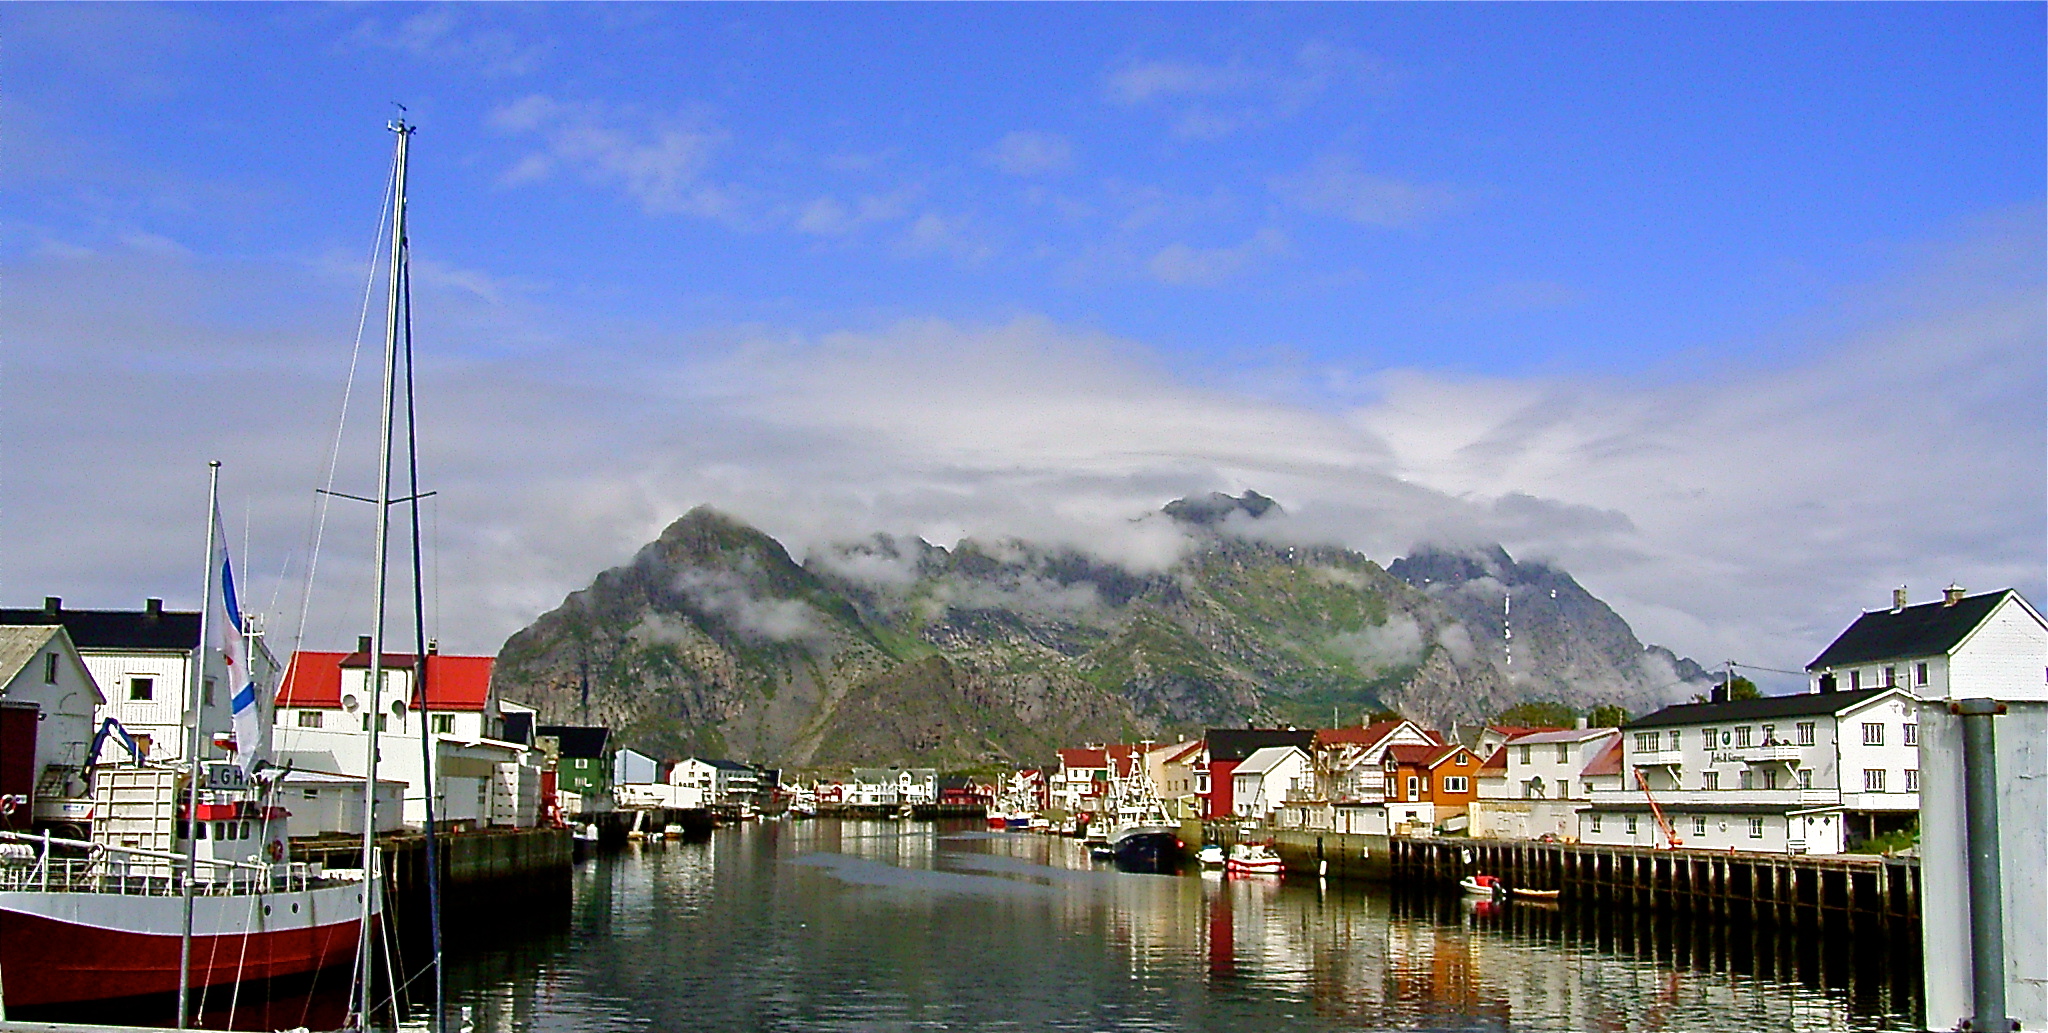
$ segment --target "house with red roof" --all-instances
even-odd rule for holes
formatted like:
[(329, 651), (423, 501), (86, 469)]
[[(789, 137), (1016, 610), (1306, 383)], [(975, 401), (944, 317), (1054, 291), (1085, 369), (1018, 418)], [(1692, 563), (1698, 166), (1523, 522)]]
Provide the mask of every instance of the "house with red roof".
[(1468, 747), (1456, 743), (1446, 744), (1390, 746), (1383, 759), (1387, 819), (1391, 827), (1405, 825), (1437, 825), (1453, 817), (1463, 816), (1477, 795), (1477, 777), (1483, 761)]
[(1578, 836), (1578, 813), (1592, 803), (1592, 784), (1583, 772), (1619, 741), (1620, 732), (1612, 728), (1580, 728), (1526, 733), (1512, 738), (1492, 754), (1482, 772), (1480, 798), (1470, 806), (1472, 836), (1525, 839), (1549, 836), (1572, 839)]
[(1383, 762), (1387, 750), (1398, 745), (1442, 745), (1442, 737), (1405, 718), (1352, 727), (1318, 730), (1314, 736), (1313, 753), (1318, 782), (1317, 791), (1321, 798), (1333, 804), (1362, 803), (1382, 803), (1385, 799)]
[(362, 636), (353, 652), (301, 651), (294, 653), (276, 697), (273, 749), (279, 763), (291, 762), (295, 769), (362, 779), (367, 769), (367, 746), (373, 722), (380, 739), (378, 777), (405, 782), (405, 823), (419, 827), (425, 819), (424, 773), (418, 740), (424, 736), (435, 745), (436, 821), (453, 826), (531, 826), (537, 819), (542, 766), (523, 743), (505, 741), (504, 711), (491, 688), (494, 657), (442, 655), (430, 645), (427, 654), (383, 653), (381, 685), (372, 690), (369, 636)]

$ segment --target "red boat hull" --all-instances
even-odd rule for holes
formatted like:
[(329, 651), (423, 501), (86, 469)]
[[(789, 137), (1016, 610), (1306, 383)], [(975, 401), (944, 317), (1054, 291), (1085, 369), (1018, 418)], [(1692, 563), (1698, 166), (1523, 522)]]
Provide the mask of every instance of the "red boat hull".
[[(180, 937), (85, 925), (9, 910), (0, 910), (0, 992), (10, 1008), (175, 993), (179, 986)], [(354, 960), (361, 920), (351, 919), (330, 924), (232, 935), (193, 936), (191, 956), (193, 987), (261, 980), (306, 973)]]

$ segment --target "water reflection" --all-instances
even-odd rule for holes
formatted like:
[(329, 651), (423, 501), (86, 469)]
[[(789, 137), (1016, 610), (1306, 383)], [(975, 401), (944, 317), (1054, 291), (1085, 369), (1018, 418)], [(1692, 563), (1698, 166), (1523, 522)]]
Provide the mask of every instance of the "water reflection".
[(1092, 860), (1077, 841), (889, 822), (758, 823), (719, 832), (710, 843), (648, 845), (580, 867), (570, 928), (560, 933), (464, 944), (450, 987), (479, 1030), (718, 1029), (906, 1029), (1213, 1030), (1334, 1029), (1695, 1030), (1912, 1028), (1915, 959), (1719, 923), (1389, 894), (1386, 890), (1257, 879), (1123, 874)]

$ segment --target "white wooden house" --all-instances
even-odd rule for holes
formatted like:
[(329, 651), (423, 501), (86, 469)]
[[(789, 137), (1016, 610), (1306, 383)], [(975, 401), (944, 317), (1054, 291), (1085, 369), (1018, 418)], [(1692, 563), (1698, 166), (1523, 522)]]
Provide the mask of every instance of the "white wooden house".
[(74, 835), (81, 834), (90, 818), (91, 804), (83, 770), (94, 731), (94, 716), (103, 696), (64, 627), (50, 625), (0, 626), (0, 708), (5, 708), (5, 737), (0, 742), (0, 795), (9, 798), (0, 804), (0, 826), (23, 830), (35, 825), (55, 827)]

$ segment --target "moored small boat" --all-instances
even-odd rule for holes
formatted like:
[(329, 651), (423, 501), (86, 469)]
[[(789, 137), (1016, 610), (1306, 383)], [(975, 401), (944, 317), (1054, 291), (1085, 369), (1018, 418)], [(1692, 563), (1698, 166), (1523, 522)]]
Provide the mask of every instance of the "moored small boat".
[(1222, 868), (1225, 864), (1226, 858), (1222, 847), (1217, 844), (1208, 844), (1201, 848), (1197, 855), (1198, 862), (1205, 868)]
[(1240, 843), (1232, 852), (1225, 862), (1225, 873), (1233, 875), (1283, 875), (1285, 870), (1284, 862), (1270, 847), (1263, 843), (1246, 844)]
[(1460, 886), (1466, 894), (1477, 896), (1495, 896), (1504, 892), (1506, 888), (1497, 877), (1484, 874), (1475, 874), (1460, 881)]
[(1513, 887), (1511, 891), (1512, 896), (1517, 899), (1537, 902), (1558, 900), (1561, 896), (1561, 890), (1555, 889), (1544, 890), (1519, 887)]

